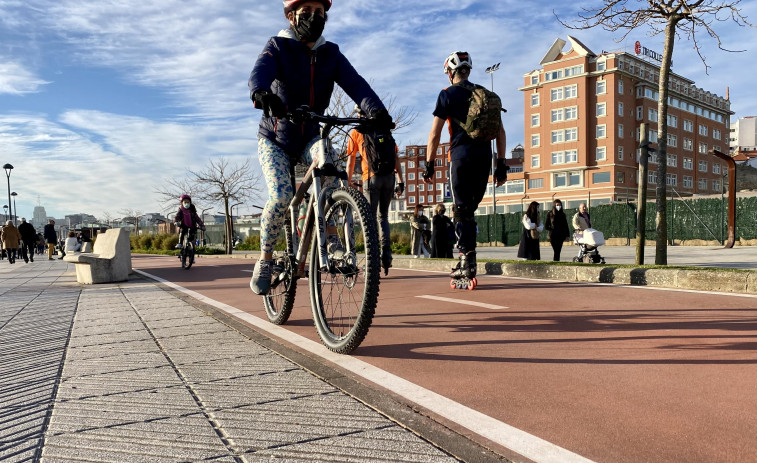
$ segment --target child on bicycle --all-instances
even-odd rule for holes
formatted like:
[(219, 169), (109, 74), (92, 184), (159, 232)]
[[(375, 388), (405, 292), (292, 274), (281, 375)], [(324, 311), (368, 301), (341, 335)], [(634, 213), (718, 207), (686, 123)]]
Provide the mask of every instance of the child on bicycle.
[(197, 228), (206, 229), (202, 220), (199, 216), (195, 207), (192, 203), (191, 197), (185, 194), (180, 197), (180, 207), (174, 219), (174, 223), (180, 232), (180, 236), (178, 244), (176, 246), (177, 250), (181, 248), (184, 241), (185, 234), (189, 232), (189, 240), (194, 243), (195, 239), (195, 229)]
[[(289, 23), (289, 27), (270, 39), (255, 63), (248, 84), (255, 107), (264, 111), (258, 134), (258, 155), (269, 193), (269, 197), (261, 215), (261, 255), (255, 266), (250, 285), (253, 292), (264, 295), (269, 291), (273, 263), (272, 258), (274, 247), (283, 229), (288, 205), (294, 193), (290, 178), (290, 165), (299, 161), (311, 163), (313, 155), (310, 150), (319, 137), (319, 125), (314, 122), (297, 123), (283, 118), (288, 111), (306, 105), (319, 114), (323, 114), (329, 105), (335, 83), (371, 117), (390, 128), (392, 122), (391, 117), (374, 91), (352, 66), (336, 44), (327, 41), (321, 36), (327, 20), (327, 12), (332, 4), (331, 0), (283, 0), (284, 14)], [(328, 235), (329, 247), (340, 246), (337, 236)]]

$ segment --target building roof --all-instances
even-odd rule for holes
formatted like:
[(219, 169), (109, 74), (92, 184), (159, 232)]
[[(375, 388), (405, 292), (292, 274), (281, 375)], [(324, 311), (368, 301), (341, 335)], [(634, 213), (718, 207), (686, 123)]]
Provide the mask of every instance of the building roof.
[(561, 55), (568, 54), (572, 51), (574, 51), (580, 56), (596, 56), (594, 52), (593, 52), (581, 42), (577, 39), (571, 36), (567, 36), (571, 46), (569, 50), (563, 53), (563, 48), (567, 42), (558, 37), (539, 63), (543, 65), (550, 62), (556, 61)]

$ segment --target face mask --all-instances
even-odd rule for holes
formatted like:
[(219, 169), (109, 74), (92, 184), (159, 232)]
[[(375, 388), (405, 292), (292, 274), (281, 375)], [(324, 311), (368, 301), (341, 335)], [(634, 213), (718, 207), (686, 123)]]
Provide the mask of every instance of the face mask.
[(322, 35), (326, 22), (325, 17), (312, 13), (306, 13), (296, 16), (296, 23), (293, 29), (299, 40), (309, 43), (314, 42)]
[(182, 203), (182, 204), (185, 209), (189, 209), (189, 208), (191, 205), (191, 203), (187, 202), (186, 202)]
[(557, 211), (560, 211), (562, 208), (562, 206), (560, 205), (556, 205), (555, 207)]

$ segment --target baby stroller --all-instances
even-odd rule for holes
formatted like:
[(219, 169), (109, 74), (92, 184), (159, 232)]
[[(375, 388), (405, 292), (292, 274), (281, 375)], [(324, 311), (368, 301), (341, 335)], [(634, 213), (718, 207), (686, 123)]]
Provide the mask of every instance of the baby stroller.
[(597, 230), (589, 228), (583, 231), (584, 232), (576, 231), (573, 236), (574, 241), (579, 247), (579, 252), (577, 256), (573, 258), (573, 262), (594, 263), (598, 263), (605, 264), (605, 259), (598, 253), (598, 247), (605, 243), (603, 233)]

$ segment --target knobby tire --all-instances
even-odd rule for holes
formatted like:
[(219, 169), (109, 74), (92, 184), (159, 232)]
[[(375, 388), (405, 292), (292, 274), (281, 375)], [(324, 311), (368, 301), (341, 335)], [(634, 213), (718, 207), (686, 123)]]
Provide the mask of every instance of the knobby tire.
[[(265, 310), (270, 322), (279, 325), (285, 324), (291, 314), (295, 299), (297, 282), (295, 275), (296, 270), (293, 266), (293, 243), (291, 222), (286, 221), (284, 226), (285, 232), (286, 252), (276, 252), (274, 255), (274, 265), (281, 264), (286, 276), (276, 287), (272, 287), (268, 294), (263, 297)], [(300, 245), (307, 245), (305, 242)]]

